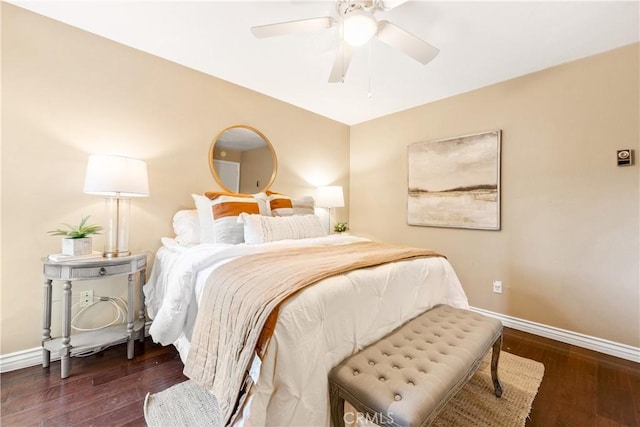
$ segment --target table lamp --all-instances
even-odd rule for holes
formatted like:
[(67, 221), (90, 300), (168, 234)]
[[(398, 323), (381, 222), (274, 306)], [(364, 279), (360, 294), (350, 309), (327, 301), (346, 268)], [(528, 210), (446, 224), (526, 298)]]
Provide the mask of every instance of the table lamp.
[(103, 257), (118, 257), (130, 255), (129, 244), (130, 214), (130, 197), (147, 197), (149, 193), (147, 166), (144, 161), (125, 157), (109, 155), (90, 155), (88, 162), (84, 186), (84, 192), (88, 194), (102, 195), (106, 197), (106, 215), (107, 219), (105, 247)]
[(332, 209), (336, 207), (343, 207), (344, 203), (343, 188), (340, 186), (325, 186), (321, 187), (318, 187), (316, 193), (315, 203), (317, 207), (329, 209), (328, 227), (329, 235), (331, 231), (331, 217)]

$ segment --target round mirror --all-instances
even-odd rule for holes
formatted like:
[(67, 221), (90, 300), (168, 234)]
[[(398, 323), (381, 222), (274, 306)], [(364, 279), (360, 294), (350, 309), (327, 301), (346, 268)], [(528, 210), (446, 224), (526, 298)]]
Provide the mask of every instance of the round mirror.
[(224, 190), (236, 193), (243, 193), (252, 194), (267, 190), (274, 181), (277, 170), (277, 164), (275, 152), (269, 140), (258, 130), (249, 126), (241, 125), (236, 125), (225, 129), (216, 136), (211, 145), (209, 152), (209, 162), (212, 173), (217, 182)]

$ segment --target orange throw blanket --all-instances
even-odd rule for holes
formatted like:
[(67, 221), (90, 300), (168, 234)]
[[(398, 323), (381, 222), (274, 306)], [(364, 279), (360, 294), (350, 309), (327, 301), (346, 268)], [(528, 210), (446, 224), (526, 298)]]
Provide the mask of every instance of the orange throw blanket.
[(251, 384), (247, 373), (256, 351), (264, 350), (275, 325), (278, 307), (286, 299), (305, 287), (325, 278), (361, 268), (416, 258), (442, 256), (434, 252), (423, 249), (383, 244), (375, 242), (357, 242), (348, 244), (304, 247), (273, 250), (237, 258), (217, 268), (210, 277), (203, 293), (192, 337), (191, 345), (184, 373), (195, 382), (213, 392), (219, 403), (221, 416), (225, 425), (231, 421), (235, 407), (243, 405), (238, 400), (241, 391), (247, 392)]

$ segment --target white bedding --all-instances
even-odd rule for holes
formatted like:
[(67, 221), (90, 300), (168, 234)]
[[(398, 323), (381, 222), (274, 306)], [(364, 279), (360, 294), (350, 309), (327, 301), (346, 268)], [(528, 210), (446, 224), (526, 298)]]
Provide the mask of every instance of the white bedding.
[[(422, 258), (363, 269), (329, 278), (305, 289), (282, 305), (274, 333), (268, 346), (264, 360), (255, 359), (251, 374), (255, 383), (237, 425), (302, 425), (329, 426), (328, 371), (346, 357), (435, 305), (443, 303), (462, 308), (468, 308), (467, 298), (450, 264), (443, 258)], [(270, 248), (318, 244), (339, 244), (363, 239), (351, 236), (333, 235), (321, 238), (274, 242), (260, 245), (225, 245), (203, 244), (188, 248), (172, 245), (168, 239), (158, 253), (150, 279), (144, 288), (148, 311), (153, 320), (150, 332), (153, 339), (165, 345), (174, 343), (185, 361), (197, 308), (197, 301), (208, 276), (215, 267), (238, 256)]]

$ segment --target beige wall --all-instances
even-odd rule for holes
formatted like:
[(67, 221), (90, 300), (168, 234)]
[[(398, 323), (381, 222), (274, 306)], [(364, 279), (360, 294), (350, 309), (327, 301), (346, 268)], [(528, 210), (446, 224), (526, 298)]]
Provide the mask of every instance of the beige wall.
[[(276, 150), (280, 166), (273, 190), (296, 196), (313, 195), (317, 185), (337, 184), (349, 187), (349, 127), (251, 91), (9, 5), (2, 2), (2, 260), (1, 355), (38, 346), (41, 338), (42, 283), (40, 257), (60, 251), (59, 238), (47, 236), (46, 232), (64, 222), (76, 222), (83, 213), (99, 223), (103, 217), (103, 199), (82, 193), (87, 156), (93, 153), (112, 153), (145, 159), (148, 163), (151, 197), (132, 201), (131, 249), (156, 251), (161, 237), (172, 235), (171, 218), (176, 209), (193, 207), (190, 194), (218, 188), (210, 172), (207, 158), (211, 140), (223, 129), (234, 124), (247, 124), (259, 129), (269, 138)], [(95, 282), (97, 293), (107, 293), (99, 282)], [(54, 307), (54, 320), (59, 316), (59, 302)], [(99, 237), (93, 247), (101, 248), (103, 240)]]
[[(448, 254), (475, 306), (639, 347), (639, 166), (617, 168), (614, 161), (616, 148), (638, 148), (639, 132), (638, 44), (365, 123), (349, 127), (220, 80), (2, 3), (2, 134), (0, 182), (2, 186), (0, 355), (31, 348), (40, 343), (42, 288), (40, 257), (59, 251), (59, 240), (45, 234), (61, 222), (75, 222), (84, 214), (99, 222), (103, 216), (103, 200), (81, 193), (87, 156), (92, 153), (113, 153), (141, 158), (148, 161), (151, 197), (133, 200), (131, 249), (156, 251), (161, 236), (171, 235), (171, 217), (177, 209), (193, 207), (189, 194), (218, 188), (209, 170), (207, 157), (210, 143), (220, 130), (236, 123), (260, 128), (275, 146), (280, 169), (273, 190), (297, 196), (314, 193), (315, 185), (342, 184), (351, 209), (337, 209), (336, 216), (349, 222), (352, 232), (383, 240), (433, 248)], [(412, 227), (406, 226), (406, 146), (413, 142), (502, 128), (502, 232)], [(505, 281), (505, 293), (497, 296), (490, 291), (493, 278)], [(122, 285), (113, 283), (108, 290), (123, 293)], [(89, 285), (103, 291), (100, 281)]]
[[(351, 170), (350, 226), (353, 232), (378, 239), (436, 249), (447, 255), (458, 273), (473, 306), (634, 346), (640, 346), (639, 225), (639, 166), (616, 167), (616, 149), (631, 148), (639, 155), (639, 45), (635, 44), (603, 54), (566, 64), (351, 127)], [(412, 142), (458, 136), (502, 128), (502, 231), (490, 231), (415, 227), (406, 225), (407, 183), (407, 146)], [(491, 293), (493, 279), (504, 280), (505, 292), (501, 295)]]

